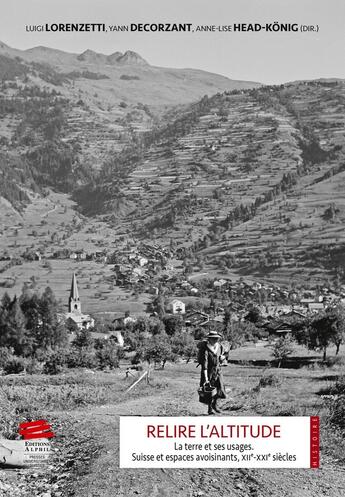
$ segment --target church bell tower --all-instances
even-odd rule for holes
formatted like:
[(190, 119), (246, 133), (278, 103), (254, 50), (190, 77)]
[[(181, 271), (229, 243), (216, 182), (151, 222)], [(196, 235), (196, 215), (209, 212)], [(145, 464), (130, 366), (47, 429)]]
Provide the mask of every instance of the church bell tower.
[(76, 276), (74, 272), (73, 274), (72, 281), (69, 300), (69, 312), (72, 313), (76, 313), (80, 314), (81, 312), (81, 304), (78, 290)]

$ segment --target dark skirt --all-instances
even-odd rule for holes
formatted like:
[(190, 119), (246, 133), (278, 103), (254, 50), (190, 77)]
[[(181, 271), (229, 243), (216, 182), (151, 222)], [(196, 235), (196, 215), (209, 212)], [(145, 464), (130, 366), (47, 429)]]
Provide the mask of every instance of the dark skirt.
[(211, 385), (213, 385), (217, 387), (217, 398), (225, 399), (226, 398), (226, 394), (224, 380), (222, 372), (220, 371), (218, 375), (214, 381), (214, 384), (211, 379)]
[[(211, 373), (209, 376), (210, 385), (217, 388), (217, 398), (225, 399), (226, 397), (226, 393), (223, 375), (220, 367), (215, 370), (211, 371)], [(205, 382), (205, 378), (204, 373), (202, 370), (201, 375), (200, 386), (203, 386)]]

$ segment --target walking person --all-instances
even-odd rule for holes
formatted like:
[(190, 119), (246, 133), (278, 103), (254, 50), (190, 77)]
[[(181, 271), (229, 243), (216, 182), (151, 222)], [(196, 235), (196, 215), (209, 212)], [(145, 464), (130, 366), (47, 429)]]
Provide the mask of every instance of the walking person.
[(200, 350), (201, 357), (200, 358), (201, 370), (200, 387), (207, 387), (216, 388), (216, 394), (210, 398), (208, 405), (208, 414), (220, 413), (221, 411), (218, 404), (218, 399), (222, 399), (226, 398), (226, 395), (223, 376), (221, 368), (221, 364), (225, 358), (223, 347), (219, 341), (221, 337), (216, 331), (210, 331), (206, 338), (207, 339)]

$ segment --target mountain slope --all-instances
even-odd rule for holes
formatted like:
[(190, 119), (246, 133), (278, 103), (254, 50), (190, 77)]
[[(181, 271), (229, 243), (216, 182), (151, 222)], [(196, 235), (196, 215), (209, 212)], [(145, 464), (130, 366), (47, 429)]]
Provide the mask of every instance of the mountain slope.
[(110, 217), (145, 239), (152, 236), (163, 245), (172, 240), (181, 258), (188, 258), (190, 266), (205, 267), (213, 271), (277, 279), (286, 282), (292, 275), (310, 277), (324, 285), (328, 277), (342, 279), (345, 273), (345, 185), (344, 181), (345, 167), (345, 85), (343, 81), (314, 81), (243, 91), (235, 91), (203, 99), (175, 115), (171, 113), (167, 124), (151, 132), (140, 154), (129, 156), (131, 160), (118, 160), (104, 168), (102, 179), (83, 196), (79, 194), (78, 199), (88, 213), (112, 213)]
[[(93, 102), (96, 91), (98, 101), (112, 105), (124, 101), (128, 104), (140, 102), (147, 105), (160, 106), (183, 104), (197, 100), (205, 94), (212, 94), (222, 91), (240, 88), (248, 88), (257, 87), (259, 83), (232, 80), (223, 76), (196, 69), (182, 69), (162, 68), (151, 66), (139, 55), (132, 51), (128, 51), (124, 53), (116, 52), (108, 56), (87, 50), (81, 54), (73, 54), (45, 47), (37, 47), (23, 51), (11, 48), (0, 42), (0, 55), (6, 56), (11, 59), (18, 58), (23, 62), (39, 69), (37, 64), (43, 66), (44, 71), (57, 73), (56, 82), (60, 81), (58, 75), (62, 76), (73, 81), (73, 93), (82, 92)], [(95, 79), (89, 76), (93, 74)]]
[(30, 200), (30, 191), (44, 193), (44, 187), (71, 194), (82, 212), (89, 216), (102, 216), (114, 233), (128, 233), (145, 240), (154, 238), (161, 245), (170, 245), (189, 271), (205, 271), (212, 275), (248, 276), (286, 283), (291, 280), (306, 279), (325, 285), (329, 279), (345, 282), (345, 142), (345, 82), (333, 79), (290, 83), (278, 86), (229, 90), (179, 106), (147, 104), (139, 95), (154, 103), (171, 103), (189, 84), (188, 98), (205, 88), (206, 81), (213, 92), (214, 78), (205, 72), (202, 80), (200, 71), (153, 68), (137, 54), (131, 52), (103, 55), (88, 50), (79, 56), (41, 47), (22, 52), (1, 45), (0, 50), (0, 73), (3, 77), (0, 87), (0, 173), (4, 179), (2, 191), (6, 205), (21, 211)]
[[(131, 142), (136, 135), (148, 131), (159, 119), (162, 113), (167, 107), (196, 100), (207, 92), (212, 93), (228, 88), (253, 87), (255, 83), (233, 81), (222, 76), (191, 69), (171, 69), (152, 67), (139, 55), (130, 51), (124, 53), (116, 52), (106, 55), (87, 50), (81, 54), (72, 54), (45, 47), (37, 47), (23, 51), (11, 48), (0, 41), (0, 152), (18, 158), (17, 163), (27, 164), (22, 171), (27, 167), (33, 180), (32, 187), (37, 192), (41, 186), (51, 186), (67, 193), (81, 182), (88, 180), (112, 154), (119, 152)], [(9, 185), (7, 176), (7, 199), (17, 208), (22, 208), (30, 198), (24, 192), (27, 185), (12, 176), (13, 185)], [(5, 161), (0, 163), (0, 172), (5, 173)], [(18, 188), (23, 190), (23, 194), (19, 195)]]

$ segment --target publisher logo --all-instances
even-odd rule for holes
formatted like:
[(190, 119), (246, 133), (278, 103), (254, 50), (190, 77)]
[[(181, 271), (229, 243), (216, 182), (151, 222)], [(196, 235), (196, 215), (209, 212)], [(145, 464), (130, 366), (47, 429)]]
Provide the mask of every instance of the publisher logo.
[(41, 419), (36, 421), (24, 422), (19, 425), (18, 432), (23, 438), (20, 440), (14, 440), (0, 439), (0, 465), (7, 467), (25, 467), (30, 466), (34, 467), (48, 464), (52, 454), (51, 440), (55, 435), (51, 428), (51, 425), (45, 420)]
[(53, 438), (55, 435), (51, 429), (51, 425), (45, 420), (38, 420), (36, 421), (26, 422), (19, 425), (18, 433), (26, 440), (34, 439)]

